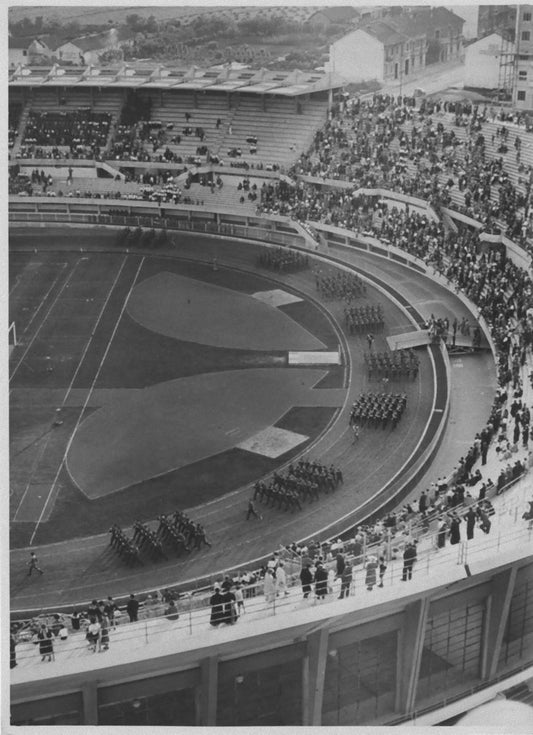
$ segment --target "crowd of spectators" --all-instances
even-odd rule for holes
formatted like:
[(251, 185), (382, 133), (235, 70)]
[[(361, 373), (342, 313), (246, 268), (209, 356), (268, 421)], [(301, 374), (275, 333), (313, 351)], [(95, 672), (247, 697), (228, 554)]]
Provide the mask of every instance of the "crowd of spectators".
[(19, 158), (45, 158), (58, 159), (66, 157), (76, 159), (91, 159), (100, 160), (107, 143), (110, 130), (111, 116), (104, 112), (95, 112), (88, 108), (68, 112), (60, 111), (40, 112), (36, 110), (30, 110), (24, 133), (23, 144), (19, 154)]

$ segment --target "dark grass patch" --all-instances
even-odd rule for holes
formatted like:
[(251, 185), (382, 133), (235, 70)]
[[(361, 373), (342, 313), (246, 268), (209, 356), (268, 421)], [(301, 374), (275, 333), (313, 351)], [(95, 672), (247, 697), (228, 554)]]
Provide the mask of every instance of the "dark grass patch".
[[(91, 501), (73, 484), (66, 470), (62, 471), (59, 478), (60, 492), (50, 519), (39, 527), (35, 541), (39, 544), (52, 543), (65, 539), (105, 532), (114, 521), (128, 527), (137, 519), (145, 521), (154, 520), (159, 514), (172, 512), (177, 508), (191, 508), (220, 497), (237, 488), (250, 484), (258, 478), (273, 471), (278, 465), (289, 461), (299, 453), (324, 430), (336, 409), (335, 408), (293, 408), (275, 425), (279, 427), (309, 436), (310, 440), (278, 458), (274, 459), (236, 448), (221, 453), (158, 477), (138, 483), (116, 493)], [(16, 546), (26, 538), (22, 528), (12, 538), (12, 546)]]
[(329, 369), (327, 375), (322, 378), (314, 387), (316, 389), (340, 389), (345, 387), (344, 382), (345, 367), (338, 365), (340, 366), (335, 366)]
[(95, 501), (88, 500), (79, 489), (74, 486), (67, 473), (63, 472), (60, 479), (62, 489), (49, 522), (41, 525), (36, 536), (36, 543), (50, 543), (64, 539), (104, 532), (115, 522), (128, 527), (137, 519), (145, 521), (154, 520), (159, 514), (172, 512), (178, 508), (184, 509), (196, 506), (217, 498), (238, 487), (250, 483), (258, 477), (273, 470), (278, 462), (272, 459), (238, 449), (232, 449), (155, 478), (139, 483)]
[(312, 437), (316, 436), (324, 430), (332, 417), (338, 409), (334, 407), (293, 407), (274, 425), (278, 428)]
[[(98, 379), (97, 388), (134, 388), (143, 387), (178, 378), (213, 372), (248, 368), (269, 367), (279, 367), (287, 364), (287, 351), (274, 351), (270, 352), (216, 347), (172, 338), (151, 331), (124, 315)], [(82, 384), (82, 374), (76, 384)], [(88, 368), (88, 376), (92, 372)]]
[(321, 311), (309, 301), (305, 300), (300, 302), (290, 304), (280, 307), (282, 311), (312, 334), (322, 341), (325, 346), (331, 350), (337, 349), (339, 340), (330, 322), (322, 311)]

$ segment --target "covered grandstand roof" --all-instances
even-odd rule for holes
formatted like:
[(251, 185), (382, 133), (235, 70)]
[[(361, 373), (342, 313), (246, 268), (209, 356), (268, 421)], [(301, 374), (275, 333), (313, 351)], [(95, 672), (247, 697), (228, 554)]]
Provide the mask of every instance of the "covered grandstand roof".
[(292, 71), (247, 70), (231, 68), (166, 67), (161, 64), (150, 66), (143, 62), (142, 67), (134, 64), (125, 64), (107, 67), (63, 66), (56, 64), (51, 67), (18, 65), (9, 76), (9, 85), (14, 86), (81, 86), (149, 88), (165, 88), (199, 90), (241, 91), (262, 94), (266, 93), (293, 96), (342, 87), (346, 84), (346, 80), (335, 73)]

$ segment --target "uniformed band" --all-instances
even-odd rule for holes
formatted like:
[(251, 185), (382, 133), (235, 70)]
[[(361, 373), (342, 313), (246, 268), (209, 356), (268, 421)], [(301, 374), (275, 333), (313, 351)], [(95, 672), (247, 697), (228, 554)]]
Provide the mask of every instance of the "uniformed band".
[(258, 266), (278, 272), (294, 272), (303, 270), (309, 267), (309, 259), (308, 255), (288, 248), (274, 248), (262, 248), (257, 260)]
[(419, 359), (412, 349), (389, 352), (375, 353), (371, 352), (365, 353), (364, 356), (368, 379), (371, 381), (385, 378), (388, 380), (400, 380), (404, 378), (410, 378), (414, 380), (417, 377), (419, 369)]
[(367, 304), (359, 306), (355, 306), (345, 307), (344, 311), (345, 323), (350, 335), (363, 333), (370, 329), (374, 331), (381, 331), (384, 327), (384, 317), (382, 305), (378, 304)]

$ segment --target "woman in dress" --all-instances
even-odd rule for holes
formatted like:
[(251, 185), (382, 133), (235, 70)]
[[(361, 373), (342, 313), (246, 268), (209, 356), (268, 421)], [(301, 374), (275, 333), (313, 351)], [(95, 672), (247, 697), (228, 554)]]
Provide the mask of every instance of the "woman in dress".
[(41, 657), (41, 661), (45, 661), (46, 659), (50, 662), (52, 660), (53, 652), (53, 632), (44, 624), (42, 624), (37, 636), (39, 644), (39, 650)]
[(367, 587), (367, 590), (371, 591), (376, 584), (376, 571), (378, 566), (377, 561), (375, 556), (369, 556), (367, 562), (365, 566), (366, 572), (365, 583)]

